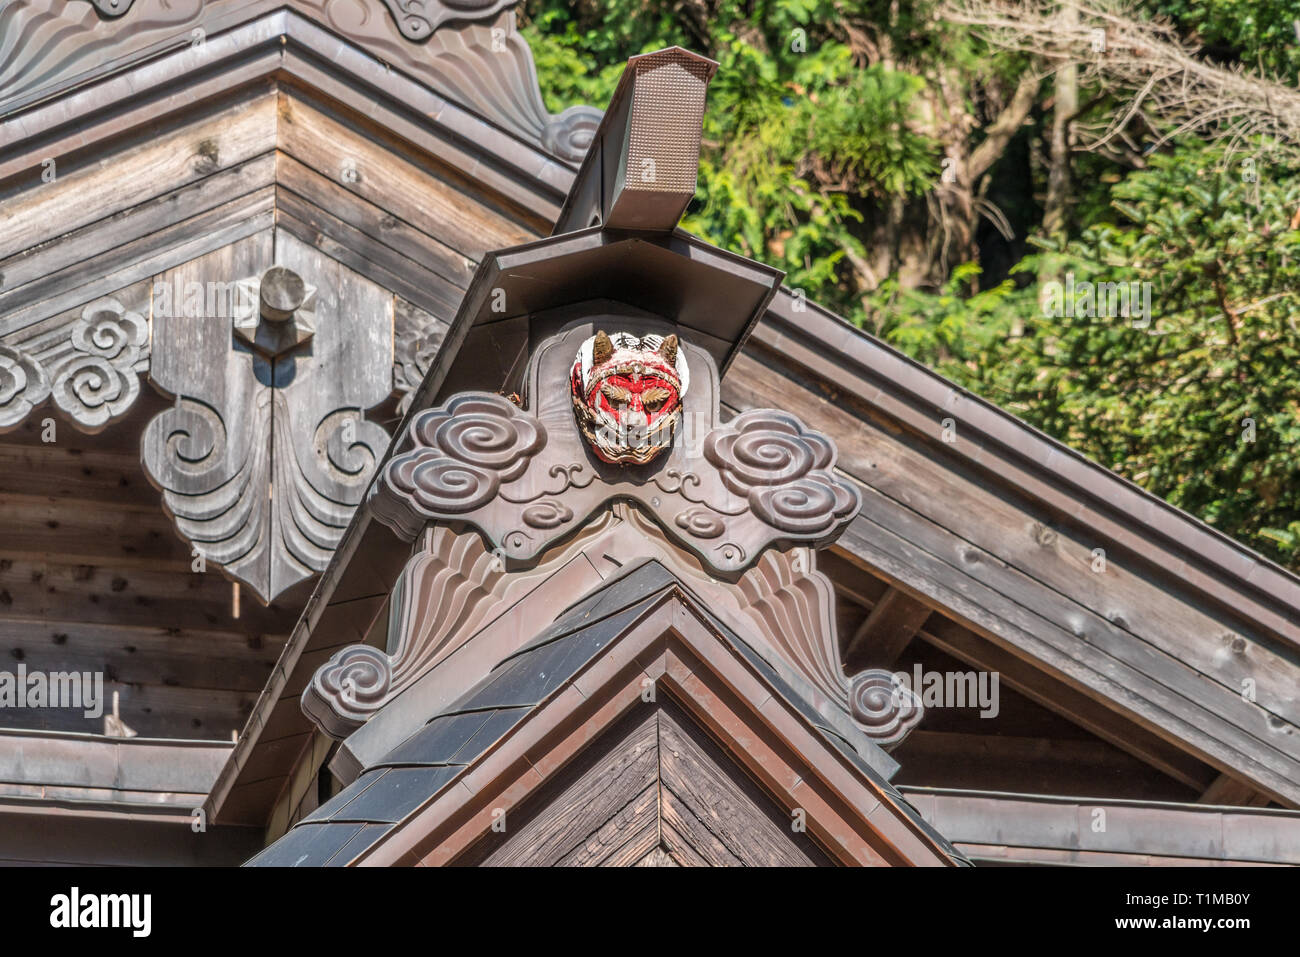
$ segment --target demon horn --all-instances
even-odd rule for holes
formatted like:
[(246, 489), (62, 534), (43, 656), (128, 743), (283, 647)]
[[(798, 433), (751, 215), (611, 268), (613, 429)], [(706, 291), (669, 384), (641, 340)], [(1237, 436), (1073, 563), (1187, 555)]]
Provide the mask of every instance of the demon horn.
[(662, 355), (669, 365), (675, 367), (678, 351), (678, 337), (674, 334), (664, 339), (659, 349), (659, 353)]
[(609, 359), (613, 353), (613, 345), (608, 335), (602, 330), (596, 334), (592, 353), (593, 365), (600, 365)]

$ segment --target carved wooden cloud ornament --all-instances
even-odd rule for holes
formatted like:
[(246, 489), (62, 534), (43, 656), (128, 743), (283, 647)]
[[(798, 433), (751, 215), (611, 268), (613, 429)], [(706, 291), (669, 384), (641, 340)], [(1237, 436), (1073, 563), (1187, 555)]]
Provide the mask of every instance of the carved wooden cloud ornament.
[[(370, 491), (374, 515), (409, 541), (429, 522), (463, 521), (479, 529), (508, 559), (527, 565), (557, 540), (580, 528), (613, 498), (637, 501), (679, 544), (691, 550), (717, 574), (734, 579), (770, 545), (823, 544), (835, 539), (860, 506), (858, 489), (834, 475), (835, 449), (829, 438), (808, 429), (793, 415), (775, 410), (751, 410), (722, 425), (718, 418), (717, 369), (709, 353), (682, 340), (670, 365), (661, 349), (675, 338), (646, 330), (622, 332), (618, 338), (589, 334), (591, 324), (583, 324), (540, 344), (530, 366), (527, 392), (534, 404), (527, 412), (498, 395), (468, 391), (414, 417), (399, 448)], [(647, 388), (676, 392), (678, 402), (688, 382), (692, 397), (675, 435), (654, 432), (651, 445), (627, 446), (630, 463), (616, 459), (621, 447), (587, 436), (585, 412), (573, 413), (574, 387), (584, 381), (585, 349), (592, 345), (591, 381), (628, 382), (612, 374), (600, 381), (599, 370), (635, 356), (659, 355)]]

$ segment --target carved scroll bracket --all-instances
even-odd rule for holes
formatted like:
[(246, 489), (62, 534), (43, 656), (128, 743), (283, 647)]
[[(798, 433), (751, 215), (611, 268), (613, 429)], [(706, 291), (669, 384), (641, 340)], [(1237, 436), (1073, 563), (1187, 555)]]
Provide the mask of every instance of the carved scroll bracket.
[[(816, 567), (816, 554), (808, 549), (770, 550), (734, 584), (713, 578), (703, 564), (679, 548), (653, 520), (632, 503), (617, 503), (600, 521), (585, 527), (577, 537), (549, 551), (536, 567), (510, 572), (475, 531), (456, 532), (444, 525), (428, 529), (423, 548), (412, 557), (392, 590), (385, 652), (359, 644), (341, 650), (319, 668), (301, 696), (302, 710), (332, 737), (345, 738), (465, 644), (533, 592), (549, 588), (547, 581), (581, 552), (595, 568), (608, 565), (603, 556), (632, 554), (657, 559), (703, 600), (711, 613), (718, 616), (789, 680), (803, 680), (808, 701), (848, 739), (853, 729), (887, 750), (900, 742), (923, 717), (922, 700), (895, 675), (880, 669), (847, 676), (840, 663), (833, 585)], [(483, 670), (533, 636), (537, 628), (523, 627), (513, 645), (496, 645)], [(561, 607), (575, 596), (566, 595), (558, 602)]]

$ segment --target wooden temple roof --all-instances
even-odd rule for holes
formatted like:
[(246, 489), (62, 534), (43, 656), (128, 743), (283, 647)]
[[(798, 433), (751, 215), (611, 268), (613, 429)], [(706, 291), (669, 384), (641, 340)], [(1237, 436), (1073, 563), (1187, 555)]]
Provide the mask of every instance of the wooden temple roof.
[[(677, 89), (702, 98), (711, 62), (677, 50), (634, 63), (608, 117), (590, 106), (547, 112), (528, 50), (504, 1), (463, 16), (436, 2), (405, 18), (395, 2), (353, 21), (337, 5), (300, 0), (179, 4), (137, 0), (106, 14), (101, 3), (40, 1), (0, 9), (0, 655), (33, 668), (101, 670), (133, 738), (101, 739), (102, 724), (52, 710), (3, 715), (23, 760), (0, 760), (0, 815), (58, 814), (91, 835), (129, 822), (164, 859), (189, 802), (231, 835), (226, 864), (246, 858), (253, 833), (274, 841), (265, 855), (324, 862), (500, 853), (460, 783), (542, 729), (562, 733), (553, 706), (654, 614), (690, 618), (689, 654), (714, 653), (783, 703), (782, 739), (866, 803), (834, 808), (846, 831), (779, 854), (1101, 863), (1126, 859), (1295, 862), (1295, 809), (1300, 808), (1300, 578), (948, 381), (781, 284), (779, 274), (675, 229), (684, 180), (651, 200), (627, 183), (620, 122), (660, 94), (636, 72), (669, 63)], [(564, 567), (565, 602), (548, 604), (514, 634), (482, 641), (483, 685), (467, 692), (416, 688), (343, 748), (303, 711), (302, 695), (319, 669), (348, 646), (388, 647), (397, 583), (416, 552), (377, 520), (365, 492), (419, 416), (465, 390), (518, 391), (535, 344), (562, 328), (585, 297), (636, 320), (681, 320), (682, 337), (716, 366), (723, 417), (775, 407), (813, 427), (838, 449), (833, 474), (859, 494), (861, 507), (819, 557), (842, 669), (975, 668), (1002, 676), (1004, 714), (988, 721), (937, 710), (887, 751), (833, 721), (824, 690), (773, 664), (673, 565), (614, 630), (629, 603), (576, 627), (585, 610), (627, 585), (594, 551)], [(306, 285), (291, 309), (308, 352), (285, 352), (166, 312), (159, 289), (272, 284), (270, 267), (290, 266)], [(775, 783), (760, 802), (712, 749), (721, 733), (679, 693), (651, 716), (629, 698), (587, 729), (610, 746), (660, 732), (675, 734), (765, 829)], [(255, 492), (226, 501), (193, 483), (177, 444), (205, 427), (266, 455), (221, 453)], [(564, 658), (532, 700), (466, 701), (550, 654)], [(1046, 838), (1095, 805), (1134, 819), (1121, 838)], [(434, 751), (402, 761), (409, 723)], [(575, 783), (562, 775), (530, 783), (548, 800)], [(330, 766), (346, 781), (342, 795), (317, 794)], [(312, 469), (318, 455), (341, 466), (324, 480)], [(548, 811), (538, 796), (525, 812), (539, 828)], [(1212, 847), (1193, 847), (1198, 827), (1215, 831)], [(185, 847), (179, 859), (211, 860), (212, 851)]]

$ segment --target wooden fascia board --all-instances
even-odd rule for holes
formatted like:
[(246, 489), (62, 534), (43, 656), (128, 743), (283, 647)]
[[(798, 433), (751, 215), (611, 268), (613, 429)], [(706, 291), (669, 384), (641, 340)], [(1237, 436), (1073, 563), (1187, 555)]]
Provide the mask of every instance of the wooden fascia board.
[[(904, 787), (903, 793), (928, 821), (973, 855), (1028, 862), (1055, 858), (1057, 863), (1125, 863), (1143, 863), (1142, 856), (1165, 863), (1300, 865), (1300, 812), (1257, 808), (1233, 808), (1188, 804), (1109, 800), (1088, 801), (1080, 798)], [(1105, 827), (1093, 828), (1104, 816)]]
[(495, 810), (515, 808), (607, 728), (643, 700), (647, 686), (667, 694), (720, 739), (726, 748), (787, 809), (804, 808), (809, 830), (832, 855), (845, 864), (951, 865), (955, 863), (929, 833), (897, 805), (896, 798), (841, 756), (739, 656), (727, 650), (718, 634), (672, 589), (658, 605), (542, 705), (467, 768), (452, 785), (350, 863), (355, 866), (438, 865), (451, 863), (492, 827)]
[[(839, 392), (850, 393), (941, 449), (976, 466), (994, 482), (1008, 486), (1144, 558), (1154, 568), (1203, 595), (1228, 612), (1249, 618), (1300, 650), (1300, 578), (1221, 533), (907, 357), (814, 303), (805, 301), (803, 311), (794, 313), (794, 296), (783, 287), (750, 338), (790, 365), (804, 368)], [(962, 437), (959, 443), (940, 445), (941, 421), (949, 416), (957, 422)]]

